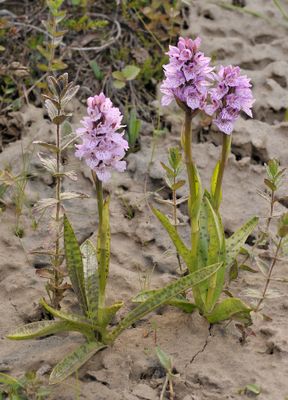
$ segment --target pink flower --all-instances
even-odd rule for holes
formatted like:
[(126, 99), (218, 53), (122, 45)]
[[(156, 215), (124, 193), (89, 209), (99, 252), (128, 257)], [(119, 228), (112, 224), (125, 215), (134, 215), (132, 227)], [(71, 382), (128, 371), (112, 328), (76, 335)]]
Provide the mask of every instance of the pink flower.
[(124, 132), (116, 132), (123, 127), (121, 124), (123, 117), (118, 108), (114, 107), (110, 99), (102, 93), (87, 99), (87, 112), (88, 116), (84, 117), (81, 122), (82, 126), (76, 132), (83, 142), (76, 145), (76, 149), (75, 156), (84, 160), (89, 167), (96, 172), (98, 179), (105, 182), (111, 178), (111, 170), (115, 169), (122, 172), (126, 169), (126, 162), (122, 160), (128, 147), (128, 142), (123, 138)]
[(169, 50), (167, 54), (169, 55), (169, 64), (163, 66), (164, 70), (165, 78), (160, 88), (161, 92), (165, 95), (162, 98), (162, 105), (168, 105), (176, 98), (183, 102), (193, 110), (204, 108), (209, 84), (213, 77), (213, 67), (210, 67), (210, 58), (204, 56), (202, 52), (198, 51), (202, 40), (198, 37), (193, 41), (192, 39), (180, 37), (177, 46), (169, 46)]
[(241, 111), (243, 111), (250, 117), (252, 117), (252, 113), (251, 109), (254, 102), (253, 95), (252, 95), (250, 79), (245, 75), (241, 75), (241, 71), (239, 67), (234, 67), (230, 65), (225, 67), (221, 66), (218, 73), (214, 75), (217, 83), (215, 87), (209, 90), (209, 92), (211, 103), (205, 106), (205, 112), (209, 115), (215, 114), (213, 121), (220, 130), (226, 134), (231, 134), (233, 130), (235, 121), (239, 116)]

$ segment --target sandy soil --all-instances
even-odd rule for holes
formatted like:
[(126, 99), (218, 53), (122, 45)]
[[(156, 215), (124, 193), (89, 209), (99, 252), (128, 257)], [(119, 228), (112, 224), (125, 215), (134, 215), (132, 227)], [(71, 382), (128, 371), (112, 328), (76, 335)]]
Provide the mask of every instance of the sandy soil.
[[(237, 392), (247, 384), (256, 383), (261, 386), (261, 393), (257, 398), (265, 400), (284, 400), (288, 398), (287, 286), (274, 283), (282, 296), (265, 303), (265, 311), (273, 321), (255, 320), (253, 327), (255, 335), (248, 338), (246, 344), (241, 344), (239, 332), (232, 323), (210, 327), (197, 313), (189, 315), (168, 307), (163, 308), (124, 333), (113, 346), (97, 355), (79, 371), (78, 380), (71, 378), (55, 389), (53, 398), (59, 400), (155, 400), (159, 398), (164, 375), (154, 353), (156, 325), (157, 342), (173, 359), (179, 378), (175, 380), (176, 400), (217, 400), (246, 398)], [(246, 0), (247, 6), (267, 15), (272, 23), (251, 16), (224, 10), (203, 0), (194, 0), (190, 8), (190, 28), (185, 34), (202, 36), (204, 51), (226, 64), (232, 63), (241, 66), (253, 80), (255, 97), (254, 120), (238, 121), (233, 138), (232, 152), (224, 184), (223, 219), (227, 233), (231, 233), (252, 215), (264, 216), (268, 207), (256, 191), (263, 186), (264, 164), (271, 157), (278, 157), (283, 165), (287, 165), (288, 123), (281, 122), (288, 105), (287, 77), (288, 73), (288, 28), (281, 25), (278, 13), (270, 0)], [(174, 251), (167, 236), (151, 213), (147, 204), (157, 202), (153, 192), (164, 185), (163, 174), (159, 160), (166, 160), (166, 151), (169, 146), (179, 144), (181, 117), (176, 109), (163, 111), (171, 125), (171, 132), (157, 141), (153, 160), (148, 170), (153, 144), (150, 125), (144, 125), (141, 151), (128, 157), (128, 172), (116, 176), (105, 188), (113, 193), (111, 206), (112, 250), (111, 277), (109, 287), (109, 301), (124, 299), (126, 303), (118, 318), (133, 305), (128, 301), (148, 280), (149, 288), (160, 287), (174, 278), (177, 264)], [(83, 340), (79, 335), (65, 334), (32, 341), (15, 342), (5, 339), (5, 335), (16, 326), (36, 319), (37, 302), (44, 293), (44, 281), (35, 275), (35, 269), (45, 265), (45, 261), (29, 254), (29, 250), (47, 240), (47, 231), (42, 225), (36, 232), (32, 230), (28, 210), (23, 217), (25, 235), (22, 240), (14, 236), (15, 214), (12, 206), (1, 215), (0, 238), (1, 267), (0, 272), (0, 370), (20, 376), (25, 371), (33, 369), (45, 378), (56, 362)], [(10, 163), (15, 173), (21, 169), (21, 145), (28, 153), (33, 140), (49, 140), (52, 134), (50, 122), (42, 117), (42, 110), (31, 105), (14, 114), (22, 134), (22, 140), (11, 144), (0, 155), (0, 169)], [(97, 226), (96, 204), (88, 169), (76, 162), (72, 154), (67, 154), (68, 160), (79, 171), (77, 184), (66, 180), (63, 185), (66, 190), (72, 188), (90, 195), (90, 199), (69, 201), (66, 206), (80, 242), (92, 235)], [(206, 133), (195, 121), (195, 143), (194, 152), (203, 181), (207, 184), (213, 167), (219, 155), (219, 134), (215, 132)], [(53, 193), (53, 183), (42, 169), (34, 151), (31, 161), (32, 178), (27, 186), (27, 197), (30, 204)], [(244, 288), (262, 288), (264, 280), (261, 275), (242, 272), (232, 287), (233, 294), (241, 294)], [(188, 237), (186, 208), (181, 206), (179, 213), (182, 235)], [(72, 123), (78, 124), (85, 107), (74, 102), (75, 112)], [(76, 301), (70, 292), (64, 302), (64, 307), (70, 307)], [(127, 204), (133, 208), (135, 215), (130, 221), (127, 217)], [(284, 276), (287, 271), (285, 264), (279, 265), (278, 274)], [(158, 193), (164, 198), (169, 197), (166, 189)], [(161, 203), (157, 203), (158, 207), (168, 212)], [(187, 188), (183, 188), (179, 195), (185, 194)], [(284, 206), (279, 206), (278, 211), (285, 210)], [(249, 303), (253, 300), (242, 296)]]

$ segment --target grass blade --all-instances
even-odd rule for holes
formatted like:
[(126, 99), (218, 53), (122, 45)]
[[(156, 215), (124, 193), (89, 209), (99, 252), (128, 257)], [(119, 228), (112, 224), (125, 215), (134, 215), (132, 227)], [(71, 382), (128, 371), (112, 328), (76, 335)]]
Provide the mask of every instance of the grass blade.
[(90, 342), (83, 344), (71, 353), (67, 355), (64, 359), (55, 366), (51, 373), (49, 381), (50, 384), (56, 384), (61, 382), (69, 376), (75, 372), (83, 365), (96, 353), (107, 346), (99, 342), (95, 341), (96, 342)]
[(275, 5), (279, 10), (285, 20), (288, 21), (288, 15), (285, 11), (280, 1), (278, 0), (273, 0), (273, 1)]
[[(23, 383), (15, 378), (7, 374), (3, 373), (0, 372), (0, 384), (2, 384), (10, 386), (14, 386), (23, 387)], [(0, 392), (0, 396), (2, 394), (1, 390)]]

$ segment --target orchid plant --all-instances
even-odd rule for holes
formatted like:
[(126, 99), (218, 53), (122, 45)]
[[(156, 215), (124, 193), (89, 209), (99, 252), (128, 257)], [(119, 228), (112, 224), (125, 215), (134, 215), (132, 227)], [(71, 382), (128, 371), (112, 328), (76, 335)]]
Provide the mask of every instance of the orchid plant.
[(50, 383), (54, 384), (60, 382), (78, 369), (97, 352), (113, 342), (123, 331), (144, 316), (163, 304), (171, 302), (180, 305), (181, 300), (177, 297), (190, 288), (195, 287), (217, 273), (222, 267), (222, 261), (212, 261), (211, 265), (199, 269), (188, 275), (183, 277), (150, 295), (148, 299), (142, 302), (124, 316), (116, 326), (110, 327), (111, 321), (124, 302), (107, 305), (106, 286), (109, 274), (110, 250), (109, 198), (104, 198), (103, 185), (111, 176), (112, 170), (125, 171), (126, 163), (123, 159), (129, 143), (123, 138), (124, 133), (121, 129), (122, 116), (118, 108), (114, 107), (110, 99), (102, 93), (88, 99), (87, 116), (82, 119), (82, 127), (77, 130), (77, 135), (81, 142), (76, 145), (76, 157), (84, 160), (91, 169), (93, 181), (95, 185), (98, 209), (98, 234), (96, 244), (88, 239), (80, 247), (65, 210), (63, 215), (64, 233), (64, 249), (67, 268), (71, 283), (78, 300), (82, 312), (77, 314), (58, 309), (49, 305), (42, 299), (41, 304), (56, 319), (34, 322), (18, 328), (7, 337), (16, 340), (30, 339), (66, 331), (74, 331), (79, 332), (85, 336), (86, 342), (77, 348), (54, 367), (50, 377)]
[[(170, 46), (168, 53), (169, 63), (164, 66), (165, 79), (160, 88), (163, 94), (162, 105), (167, 107), (174, 99), (184, 112), (184, 121), (181, 139), (186, 167), (189, 190), (188, 208), (190, 217), (191, 239), (190, 248), (185, 245), (176, 228), (163, 213), (154, 208), (154, 213), (168, 233), (176, 248), (177, 252), (186, 264), (189, 274), (206, 268), (208, 264), (220, 263), (221, 267), (216, 273), (204, 282), (199, 283), (192, 288), (195, 305), (183, 299), (180, 306), (188, 311), (197, 308), (207, 319), (211, 323), (233, 318), (249, 323), (251, 309), (238, 298), (230, 297), (223, 300), (219, 300), (225, 281), (225, 272), (234, 261), (245, 242), (256, 226), (258, 221), (256, 217), (251, 219), (230, 237), (226, 240), (219, 210), (222, 196), (222, 183), (225, 169), (230, 150), (233, 127), (242, 110), (252, 118), (251, 108), (254, 101), (252, 96), (250, 80), (246, 76), (242, 75), (239, 67), (227, 66), (221, 66), (217, 72), (210, 65), (210, 58), (206, 57), (199, 49), (201, 42), (199, 37), (194, 40), (187, 38), (180, 38), (177, 46)], [(210, 192), (202, 189), (201, 180), (195, 163), (192, 156), (192, 124), (194, 117), (201, 112), (208, 114), (216, 126), (222, 133), (223, 140), (222, 149), (222, 155), (216, 166), (212, 175)], [(152, 295), (156, 291), (141, 293), (134, 300), (140, 302)], [(183, 302), (187, 303), (185, 308)]]
[[(177, 228), (176, 192), (185, 182), (178, 179), (182, 156), (178, 149), (171, 149), (168, 157), (169, 165), (163, 164), (173, 196), (173, 223), (162, 213), (154, 208), (154, 213), (168, 233), (187, 268), (187, 274), (158, 290), (140, 292), (133, 300), (139, 304), (120, 319), (118, 324), (111, 326), (111, 321), (123, 305), (122, 301), (110, 305), (107, 300), (106, 286), (109, 276), (110, 254), (110, 235), (109, 197), (104, 195), (103, 186), (111, 177), (112, 171), (124, 172), (127, 164), (123, 159), (128, 148), (128, 144), (124, 137), (121, 113), (103, 93), (88, 99), (87, 115), (81, 120), (81, 127), (75, 132), (78, 143), (75, 147), (75, 156), (84, 161), (91, 170), (97, 200), (98, 216), (98, 233), (96, 243), (88, 239), (80, 246), (67, 214), (62, 204), (62, 200), (76, 197), (70, 193), (61, 193), (61, 180), (64, 176), (71, 177), (71, 172), (65, 172), (61, 167), (61, 151), (75, 141), (75, 137), (63, 145), (60, 140), (60, 126), (68, 116), (62, 107), (76, 94), (78, 87), (68, 83), (68, 77), (66, 73), (57, 79), (53, 77), (48, 77), (49, 94), (46, 98), (46, 105), (51, 120), (56, 126), (56, 145), (40, 142), (36, 143), (56, 154), (56, 160), (50, 156), (40, 156), (41, 162), (56, 178), (56, 199), (42, 201), (40, 205), (44, 209), (56, 205), (55, 219), (57, 224), (56, 250), (53, 254), (54, 266), (51, 279), (56, 288), (63, 283), (63, 274), (59, 277), (58, 273), (64, 259), (70, 280), (79, 304), (80, 312), (76, 314), (59, 308), (58, 300), (49, 304), (42, 298), (41, 305), (56, 319), (34, 322), (18, 328), (7, 337), (16, 340), (30, 339), (66, 331), (77, 331), (87, 340), (56, 365), (52, 371), (50, 378), (52, 384), (60, 382), (77, 370), (98, 351), (113, 343), (122, 332), (141, 318), (165, 303), (175, 306), (186, 312), (192, 312), (196, 308), (211, 323), (233, 318), (249, 324), (251, 308), (237, 298), (231, 297), (220, 300), (224, 285), (226, 272), (234, 262), (241, 248), (259, 221), (255, 216), (226, 240), (219, 210), (222, 197), (222, 182), (230, 150), (233, 126), (241, 111), (252, 117), (251, 109), (253, 102), (250, 80), (242, 75), (239, 67), (220, 67), (217, 73), (210, 65), (210, 59), (199, 50), (201, 40), (180, 38), (177, 47), (171, 45), (168, 54), (170, 59), (169, 64), (164, 66), (165, 79), (161, 87), (163, 105), (168, 105), (175, 99), (178, 105), (184, 112), (184, 123), (181, 139), (189, 189), (188, 204), (191, 243), (188, 248), (181, 238)], [(213, 172), (210, 191), (202, 189), (201, 179), (192, 156), (192, 119), (201, 112), (210, 115), (214, 123), (223, 134), (222, 155)], [(185, 296), (190, 288), (193, 292), (194, 304)], [(64, 252), (60, 251), (63, 225)]]

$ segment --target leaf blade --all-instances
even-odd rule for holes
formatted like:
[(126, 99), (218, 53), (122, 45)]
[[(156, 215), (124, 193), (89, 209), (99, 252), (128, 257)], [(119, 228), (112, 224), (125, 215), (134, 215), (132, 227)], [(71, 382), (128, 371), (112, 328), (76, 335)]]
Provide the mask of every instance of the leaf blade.
[(152, 208), (152, 210), (154, 214), (158, 219), (167, 232), (174, 245), (175, 246), (177, 251), (182, 258), (186, 264), (189, 270), (191, 271), (192, 263), (192, 256), (190, 251), (186, 246), (180, 237), (178, 233), (176, 228), (172, 225), (167, 217), (157, 209), (156, 208)]
[(246, 324), (251, 322), (250, 312), (253, 310), (249, 307), (239, 299), (235, 298), (227, 298), (220, 303), (216, 305), (212, 313), (205, 315), (207, 319), (210, 323), (217, 323), (229, 319), (236, 319)]
[(49, 384), (56, 384), (61, 382), (69, 376), (75, 372), (82, 366), (95, 354), (102, 349), (107, 346), (99, 342), (95, 341), (96, 342), (90, 342), (83, 344), (69, 354), (53, 368), (49, 380)]
[(84, 276), (84, 283), (87, 302), (88, 312), (89, 317), (93, 319), (97, 317), (98, 307), (99, 285), (98, 271), (97, 264), (97, 252), (91, 241), (88, 239), (82, 244), (80, 248), (82, 255), (83, 268)]
[(87, 309), (87, 303), (85, 295), (84, 280), (84, 276), (82, 258), (81, 252), (75, 234), (71, 225), (66, 215), (64, 215), (64, 246), (66, 259), (66, 263), (68, 272), (73, 288), (81, 306), (84, 313), (86, 313)]
[[(110, 229), (109, 206), (109, 198), (104, 202), (103, 209), (103, 215), (102, 234), (99, 233), (97, 239), (97, 257), (98, 263), (99, 285), (99, 292), (105, 293), (106, 284), (109, 272), (110, 254), (110, 244), (111, 238)], [(101, 241), (101, 234), (104, 236)]]
[(13, 340), (22, 340), (31, 339), (52, 334), (60, 332), (69, 330), (69, 324), (64, 321), (36, 321), (38, 322), (33, 322), (17, 328), (10, 334), (6, 337)]
[(259, 220), (259, 218), (257, 217), (253, 217), (248, 221), (231, 236), (230, 238), (226, 239), (226, 267), (232, 266), (231, 265), (237, 256), (240, 251), (241, 248), (245, 243), (248, 237), (253, 231), (257, 225)]
[(197, 285), (204, 280), (208, 278), (215, 273), (220, 268), (222, 264), (218, 263), (204, 268), (198, 271), (193, 272), (187, 276), (179, 278), (177, 281), (170, 284), (158, 291), (146, 301), (138, 306), (127, 314), (118, 325), (111, 333), (110, 336), (111, 340), (114, 340), (122, 331), (142, 317), (149, 313), (160, 306), (184, 291), (192, 287)]

